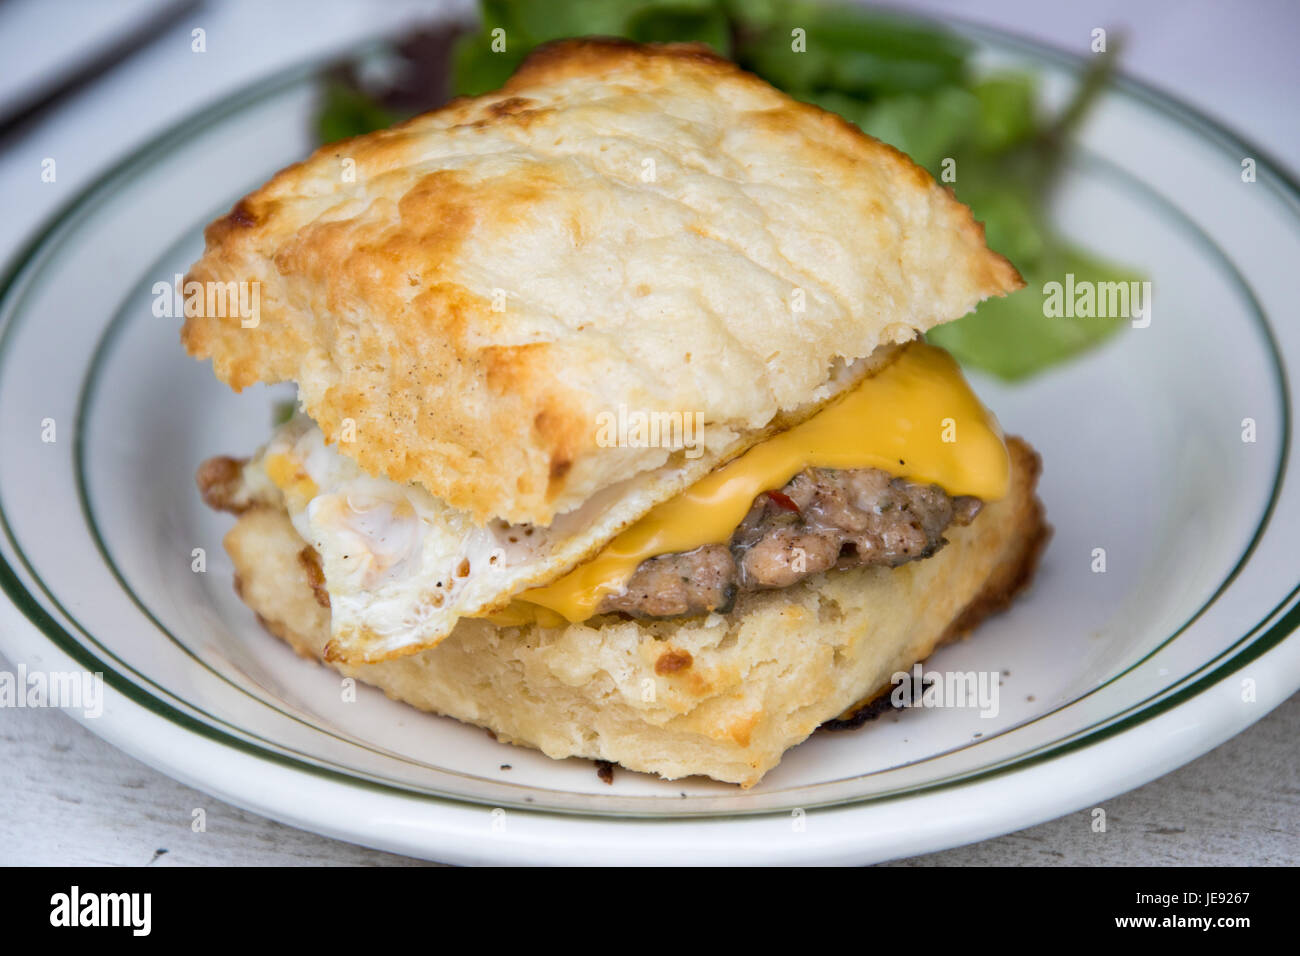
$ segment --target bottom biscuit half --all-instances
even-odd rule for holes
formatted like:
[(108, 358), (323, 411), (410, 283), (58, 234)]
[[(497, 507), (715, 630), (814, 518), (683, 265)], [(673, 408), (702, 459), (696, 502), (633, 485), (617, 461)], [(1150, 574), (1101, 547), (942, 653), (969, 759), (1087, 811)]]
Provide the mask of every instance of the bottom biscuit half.
[[(1040, 461), (1030, 445), (1012, 438), (1012, 489), (1004, 499), (988, 504), (970, 525), (948, 530), (949, 544), (930, 558), (894, 568), (863, 568), (815, 575), (787, 589), (743, 594), (729, 613), (684, 620), (640, 621), (607, 616), (563, 627), (496, 627), (483, 620), (463, 619), (445, 642), (421, 653), (371, 665), (329, 665), (417, 708), (488, 728), (503, 742), (532, 746), (553, 758), (586, 757), (672, 778), (701, 775), (750, 787), (779, 762), (783, 753), (825, 724), (842, 727), (890, 686), (891, 676), (928, 657), (941, 644), (963, 637), (988, 615), (1000, 610), (1029, 582), (1049, 532), (1035, 491)], [(243, 513), (224, 541), (235, 565), (237, 590), (267, 628), (306, 657), (320, 659), (329, 636), (330, 611), (318, 598), (312, 553), (281, 510), (262, 507)]]

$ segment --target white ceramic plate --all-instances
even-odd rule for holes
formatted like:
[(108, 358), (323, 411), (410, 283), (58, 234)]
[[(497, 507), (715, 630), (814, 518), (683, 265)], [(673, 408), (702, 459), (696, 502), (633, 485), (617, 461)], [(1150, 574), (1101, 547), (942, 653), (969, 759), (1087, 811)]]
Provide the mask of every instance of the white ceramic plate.
[[(220, 539), (230, 521), (202, 507), (191, 480), (197, 462), (214, 453), (248, 453), (266, 438), (276, 390), (232, 394), (179, 350), (176, 321), (152, 315), (153, 285), (184, 271), (201, 249), (201, 226), (278, 168), (306, 154), (316, 71), (302, 68), (232, 98), (152, 142), (75, 201), (17, 260), (0, 298), (0, 580), (12, 603), (0, 602), (0, 647), (10, 660), (40, 669), (101, 671), (109, 687), (105, 713), (85, 724), (107, 740), (181, 780), (270, 817), (358, 843), (453, 862), (866, 862), (969, 842), (1076, 810), (1162, 774), (1240, 731), (1300, 687), (1297, 592), (1300, 495), (1286, 477), (1293, 456), (1287, 370), (1300, 363), (1300, 330), (1291, 319), (1300, 242), (1300, 193), (1264, 156), (1190, 111), (1130, 82), (1108, 93), (1082, 135), (1055, 211), (1062, 228), (1086, 245), (1147, 273), (1155, 285), (1154, 319), (1072, 364), (1015, 388), (976, 380), (1008, 431), (1030, 437), (1046, 463), (1041, 491), (1056, 533), (1032, 592), (966, 642), (941, 651), (932, 668), (1004, 671), (999, 716), (984, 720), (973, 709), (913, 710), (850, 733), (815, 735), (750, 792), (701, 780), (669, 782), (622, 771), (606, 786), (586, 761), (558, 761), (494, 743), (483, 731), (418, 713), (366, 688), (345, 704), (334, 672), (300, 659), (265, 633), (235, 596)], [(977, 32), (988, 58), (1038, 70), (1053, 101), (1066, 96), (1080, 68), (1073, 59), (1009, 38)], [(1257, 182), (1242, 182), (1241, 161), (1257, 160)], [(1094, 548), (1106, 549), (1106, 573), (1092, 572)], [(192, 572), (194, 548), (207, 553), (206, 573)], [(1255, 422), (1256, 441), (1241, 440), (1245, 418)]]

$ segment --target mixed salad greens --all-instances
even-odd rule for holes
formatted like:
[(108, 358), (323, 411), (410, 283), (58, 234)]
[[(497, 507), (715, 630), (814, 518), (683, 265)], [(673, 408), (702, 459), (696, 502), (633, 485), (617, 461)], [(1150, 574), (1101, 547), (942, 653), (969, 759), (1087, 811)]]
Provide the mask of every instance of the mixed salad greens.
[(985, 224), (988, 244), (1016, 264), (1030, 287), (1018, 294), (985, 302), (971, 315), (933, 330), (929, 337), (964, 363), (1009, 379), (1022, 379), (1101, 342), (1121, 328), (1122, 318), (1045, 318), (1040, 294), (1044, 284), (1073, 273), (1077, 282), (1131, 281), (1139, 277), (1069, 243), (1053, 229), (1046, 215), (1047, 200), (1073, 125), (1079, 121), (1111, 72), (1114, 52), (1099, 56), (1070, 104), (1055, 118), (1039, 115), (1035, 77), (1024, 73), (977, 74), (971, 66), (972, 47), (962, 38), (937, 26), (849, 5), (787, 0), (482, 0), (480, 27), (458, 36), (444, 27), (405, 40), (393, 52), (402, 67), (386, 85), (366, 81), (356, 67), (342, 68), (331, 77), (317, 125), (325, 142), (378, 129), (438, 104), (449, 95), (471, 95), (499, 88), (534, 45), (579, 34), (617, 36), (643, 41), (702, 41), (797, 98), (839, 113), (872, 135), (903, 150), (953, 190)]

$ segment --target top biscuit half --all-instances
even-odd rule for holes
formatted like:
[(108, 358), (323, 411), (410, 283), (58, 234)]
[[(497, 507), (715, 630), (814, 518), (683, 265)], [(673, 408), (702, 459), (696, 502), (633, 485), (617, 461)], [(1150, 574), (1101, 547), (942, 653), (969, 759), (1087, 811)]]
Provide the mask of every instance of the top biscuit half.
[(902, 342), (1024, 284), (1011, 264), (985, 246), (982, 225), (921, 167), (834, 114), (794, 100), (702, 46), (585, 39), (539, 47), (500, 91), (454, 102), (393, 128), (327, 146), (281, 172), (206, 229), (206, 248), (187, 281), (258, 283), (261, 309), (253, 328), (239, 316), (191, 315), (182, 329), (183, 345), (237, 391), (256, 382), (296, 381), (303, 407), (336, 446), (370, 474), (419, 485), (478, 522), (547, 525), (610, 486), (682, 459), (684, 447), (620, 447), (602, 439), (599, 423), (623, 412), (693, 416), (708, 460), (735, 454), (783, 423), (805, 416), (870, 370), (863, 360), (883, 345)]

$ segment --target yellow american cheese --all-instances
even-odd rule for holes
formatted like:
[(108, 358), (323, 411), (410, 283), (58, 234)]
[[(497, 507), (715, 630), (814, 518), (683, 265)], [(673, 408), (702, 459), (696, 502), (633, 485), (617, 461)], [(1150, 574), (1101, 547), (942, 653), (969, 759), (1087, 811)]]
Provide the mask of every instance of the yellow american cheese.
[(1010, 461), (997, 423), (967, 385), (955, 361), (943, 350), (918, 342), (905, 347), (892, 363), (802, 423), (764, 441), (646, 514), (591, 559), (552, 583), (522, 592), (508, 608), (490, 617), (503, 627), (539, 620), (545, 625), (591, 618), (605, 595), (619, 590), (642, 561), (658, 555), (681, 552), (728, 540), (760, 493), (780, 488), (799, 472), (812, 467), (843, 469), (878, 468), (912, 480), (938, 485), (951, 495), (972, 495), (989, 502), (1005, 496), (1010, 476)]

